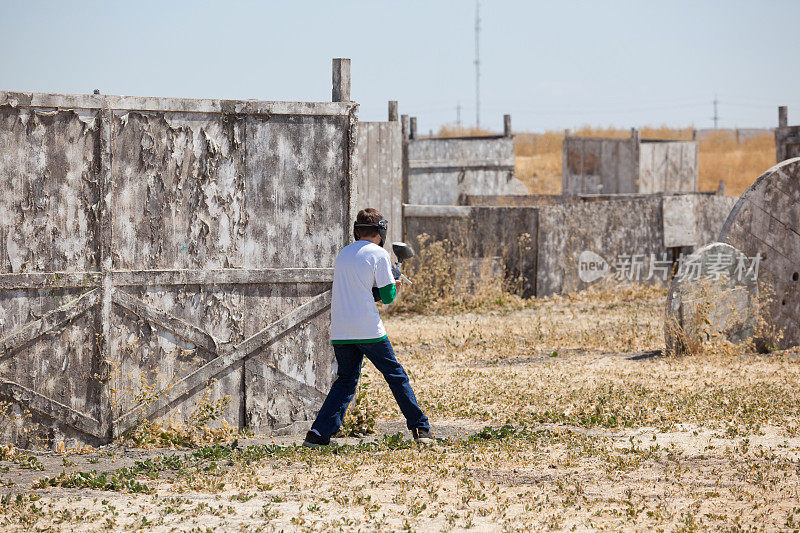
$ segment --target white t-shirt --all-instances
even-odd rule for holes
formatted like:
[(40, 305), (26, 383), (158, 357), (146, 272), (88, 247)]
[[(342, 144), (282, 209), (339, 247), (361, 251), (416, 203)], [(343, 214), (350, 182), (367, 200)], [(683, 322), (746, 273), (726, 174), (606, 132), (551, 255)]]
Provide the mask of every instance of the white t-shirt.
[(386, 335), (372, 292), (373, 287), (384, 287), (394, 283), (389, 253), (383, 248), (369, 241), (359, 240), (345, 247), (338, 255), (335, 261), (332, 292), (330, 340), (360, 340), (377, 339)]

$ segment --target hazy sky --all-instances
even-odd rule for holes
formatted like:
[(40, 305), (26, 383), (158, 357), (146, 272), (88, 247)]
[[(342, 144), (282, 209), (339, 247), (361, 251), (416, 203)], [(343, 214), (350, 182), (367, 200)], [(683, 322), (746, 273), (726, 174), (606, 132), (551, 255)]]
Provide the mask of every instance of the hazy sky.
[[(456, 120), (456, 105), (461, 102), (463, 124), (475, 124), (474, 0), (217, 2), (205, 1), (50, 2), (0, 0), (0, 89), (84, 93), (97, 88), (108, 94), (322, 101), (331, 99), (331, 57), (352, 58), (352, 98), (361, 104), (361, 120), (386, 120), (386, 100), (398, 99), (401, 113), (418, 116), (421, 132)], [(664, 125), (711, 127), (715, 93), (719, 99), (720, 127), (772, 127), (777, 121), (776, 105), (789, 104), (790, 123), (800, 123), (800, 1), (564, 1), (482, 0), (481, 5), (481, 124), (501, 130), (503, 113), (511, 113), (515, 131), (571, 128), (582, 124), (623, 126)]]

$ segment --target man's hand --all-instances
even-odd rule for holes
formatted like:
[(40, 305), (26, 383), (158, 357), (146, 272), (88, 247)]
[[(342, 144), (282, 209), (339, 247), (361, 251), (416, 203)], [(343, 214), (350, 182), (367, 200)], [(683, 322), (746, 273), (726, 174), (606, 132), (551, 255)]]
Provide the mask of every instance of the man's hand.
[(400, 278), (395, 281), (395, 286), (397, 291), (398, 290), (399, 291), (402, 285), (402, 278)]

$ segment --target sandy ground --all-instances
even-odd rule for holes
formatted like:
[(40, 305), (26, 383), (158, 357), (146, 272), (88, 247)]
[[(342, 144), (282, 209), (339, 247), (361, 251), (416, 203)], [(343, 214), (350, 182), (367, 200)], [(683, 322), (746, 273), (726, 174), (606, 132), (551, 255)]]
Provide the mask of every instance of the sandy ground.
[[(440, 442), (429, 449), (413, 446), (386, 387), (368, 367), (370, 386), (364, 408), (378, 417), (377, 434), (367, 439), (337, 439), (337, 446), (324, 451), (300, 449), (297, 438), (240, 438), (236, 444), (191, 450), (136, 450), (114, 445), (88, 453), (36, 454), (41, 470), (29, 459), (0, 461), (0, 526), (3, 530), (258, 531), (289, 530), (667, 530), (796, 530), (800, 521), (800, 431), (798, 426), (800, 365), (796, 351), (752, 356), (728, 347), (678, 359), (663, 356), (660, 317), (664, 295), (654, 290), (539, 300), (518, 308), (419, 316), (390, 316), (386, 326)], [(83, 473), (93, 470), (114, 473), (117, 485)]]

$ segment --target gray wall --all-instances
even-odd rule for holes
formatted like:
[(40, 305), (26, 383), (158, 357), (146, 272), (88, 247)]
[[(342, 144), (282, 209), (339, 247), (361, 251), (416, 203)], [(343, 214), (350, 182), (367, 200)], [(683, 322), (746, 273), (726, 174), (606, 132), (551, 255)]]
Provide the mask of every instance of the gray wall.
[(407, 203), (429, 205), (458, 205), (461, 195), (478, 194), (526, 194), (527, 190), (522, 182), (514, 177), (515, 154), (513, 136), (495, 136), (487, 137), (408, 139), (406, 148), (407, 156), (406, 171)]
[(612, 193), (629, 193), (638, 192), (636, 185), (639, 169), (638, 140), (633, 137), (625, 139), (604, 138), (565, 137), (562, 146), (562, 194), (593, 193), (607, 194)]
[(645, 199), (600, 201), (544, 207), (540, 209), (539, 224), (537, 285), (537, 297), (581, 290), (589, 286), (578, 278), (578, 258), (582, 251), (591, 251), (603, 257), (613, 268), (618, 255), (645, 254), (659, 254), (664, 251), (661, 212), (661, 198), (654, 197)]
[[(525, 296), (546, 296), (551, 294), (581, 290), (589, 286), (578, 277), (578, 256), (585, 250), (601, 255), (613, 268), (618, 256), (655, 254), (657, 260), (671, 260), (676, 252), (685, 252), (715, 240), (736, 198), (696, 193), (675, 195), (639, 195), (618, 198), (578, 197), (546, 205), (524, 206), (435, 206), (405, 205), (406, 238), (413, 244), (422, 233), (463, 245), (474, 257), (503, 257), (507, 277), (522, 275), (522, 289)], [(529, 238), (519, 239), (523, 233), (529, 234)]]
[(403, 240), (402, 217), (402, 134), (399, 120), (386, 122), (359, 122), (358, 146), (359, 168), (356, 184), (356, 206), (360, 209), (371, 207), (378, 209), (389, 221), (389, 242)]
[(259, 432), (298, 431), (319, 406), (332, 377), (327, 314), (334, 256), (350, 240), (358, 105), (348, 102), (308, 103), (87, 96), (0, 92), (0, 176), (4, 177), (0, 205), (0, 337), (5, 352), (0, 362), (0, 394), (22, 421), (6, 427), (4, 439), (31, 446), (35, 439), (103, 442), (135, 425), (138, 419), (166, 417), (185, 421), (203, 395), (232, 398), (223, 417), (229, 424)]
[(565, 137), (562, 147), (562, 194), (674, 193), (683, 192), (693, 192), (697, 190), (698, 170), (697, 142), (693, 141), (640, 140), (638, 132), (634, 129), (630, 138), (611, 138)]
[(642, 140), (639, 148), (640, 166), (639, 173), (638, 192), (643, 193), (686, 193), (698, 191), (698, 143), (694, 141), (664, 141)]
[(418, 250), (418, 237), (424, 233), (436, 240), (448, 240), (463, 249), (466, 256), (482, 258), (499, 257), (507, 279), (520, 281), (520, 289), (525, 296), (535, 296), (538, 223), (538, 211), (536, 207), (448, 206), (422, 206), (406, 205), (406, 232), (409, 243)]

